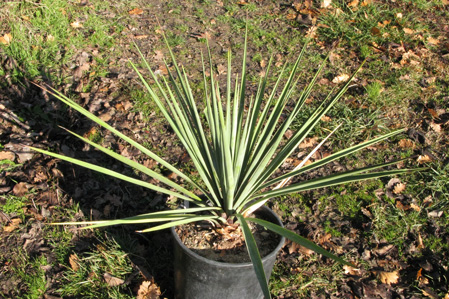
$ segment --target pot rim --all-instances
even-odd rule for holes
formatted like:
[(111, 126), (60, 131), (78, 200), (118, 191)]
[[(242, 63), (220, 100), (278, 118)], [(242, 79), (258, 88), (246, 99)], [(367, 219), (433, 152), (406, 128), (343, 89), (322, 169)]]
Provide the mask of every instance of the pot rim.
[[(170, 228), (171, 231), (176, 241), (183, 249), (187, 254), (203, 262), (220, 267), (225, 265), (232, 268), (238, 268), (250, 266), (253, 266), (253, 262), (235, 263), (222, 262), (211, 260), (200, 255), (189, 249), (181, 240), (178, 234), (176, 233), (175, 228), (176, 226)], [(281, 236), (279, 243), (274, 250), (273, 250), (266, 256), (262, 257), (262, 261), (268, 260), (272, 258), (277, 254), (284, 245), (285, 241), (285, 237)], [(262, 206), (260, 209), (264, 210), (272, 214), (278, 223), (283, 227), (282, 221), (276, 213), (266, 206)]]

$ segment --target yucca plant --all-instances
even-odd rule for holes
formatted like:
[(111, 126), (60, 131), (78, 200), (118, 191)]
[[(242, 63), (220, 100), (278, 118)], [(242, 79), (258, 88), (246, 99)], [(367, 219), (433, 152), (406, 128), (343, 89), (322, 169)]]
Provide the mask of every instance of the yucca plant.
[[(297, 70), (305, 51), (304, 47), (288, 75), (284, 76), (285, 66), (271, 91), (267, 87), (271, 59), (265, 74), (260, 80), (256, 94), (248, 95), (246, 86), (247, 78), (246, 64), (247, 48), (245, 36), (241, 77), (232, 78), (231, 51), (228, 55), (226, 91), (222, 92), (214, 77), (209, 47), (210, 76), (206, 75), (205, 62), (202, 58), (203, 69), (204, 93), (202, 100), (194, 97), (185, 69), (179, 66), (167, 42), (172, 64), (166, 63), (168, 78), (157, 76), (138, 49), (154, 84), (150, 85), (144, 78), (135, 65), (131, 63), (151, 97), (176, 134), (190, 156), (202, 182), (197, 184), (192, 178), (88, 111), (75, 102), (54, 89), (50, 91), (55, 97), (138, 149), (149, 157), (153, 159), (201, 192), (201, 197), (181, 185), (138, 163), (72, 132), (69, 132), (98, 150), (159, 181), (157, 185), (118, 173), (99, 166), (37, 148), (33, 150), (165, 194), (195, 204), (190, 208), (155, 212), (117, 220), (58, 223), (73, 225), (88, 225), (83, 228), (95, 228), (122, 224), (151, 223), (156, 224), (140, 232), (149, 232), (198, 221), (210, 221), (217, 227), (225, 227), (230, 221), (239, 223), (253, 265), (265, 297), (269, 299), (270, 295), (258, 249), (247, 222), (252, 222), (262, 226), (320, 254), (345, 264), (350, 264), (295, 233), (269, 222), (251, 217), (252, 213), (272, 198), (298, 192), (358, 181), (406, 173), (409, 169), (400, 169), (381, 171), (377, 169), (394, 164), (394, 162), (357, 169), (308, 180), (302, 180), (289, 184), (290, 179), (347, 156), (402, 132), (398, 130), (337, 152), (306, 165), (307, 161), (332, 133), (313, 149), (304, 161), (294, 169), (276, 177), (275, 173), (347, 89), (355, 74), (339, 89), (330, 93), (302, 124), (294, 130), (293, 135), (287, 139), (283, 136), (302, 112), (324, 63), (298, 97), (294, 97), (298, 82)], [(201, 112), (196, 105), (203, 100), (205, 109)], [(285, 111), (288, 104), (291, 111)]]

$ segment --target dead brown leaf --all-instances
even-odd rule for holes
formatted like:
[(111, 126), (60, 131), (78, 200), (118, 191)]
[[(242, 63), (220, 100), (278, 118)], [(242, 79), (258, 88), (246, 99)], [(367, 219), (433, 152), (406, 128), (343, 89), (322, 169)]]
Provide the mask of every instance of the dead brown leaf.
[(413, 203), (411, 203), (410, 206), (412, 209), (418, 212), (422, 211), (421, 210), (421, 208), (417, 205)]
[(125, 282), (124, 280), (119, 278), (115, 277), (108, 273), (104, 273), (103, 277), (108, 285), (108, 286), (113, 287), (121, 285)]
[(436, 132), (439, 133), (441, 132), (441, 125), (433, 122), (430, 122), (429, 126)]
[(305, 138), (303, 142), (297, 147), (301, 149), (312, 147), (316, 144), (317, 144), (318, 138), (316, 137), (312, 137), (314, 138)]
[(359, 275), (361, 274), (361, 270), (357, 268), (354, 268), (350, 266), (346, 265), (343, 266), (343, 267), (345, 274), (350, 275)]
[(333, 119), (330, 117), (325, 115), (324, 114), (321, 118), (322, 121), (327, 122), (329, 122)]
[(131, 15), (138, 15), (143, 14), (144, 11), (142, 9), (138, 8), (135, 8), (127, 12)]
[(333, 78), (332, 83), (337, 84), (342, 83), (347, 81), (350, 77), (348, 74), (341, 74)]
[(294, 134), (295, 133), (291, 130), (289, 129), (284, 133), (284, 137), (288, 139), (290, 139)]
[(83, 28), (83, 26), (81, 22), (80, 21), (76, 21), (71, 23), (70, 24), (71, 27), (76, 29)]
[(77, 255), (73, 254), (72, 253), (69, 257), (69, 263), (73, 271), (78, 271), (79, 267), (79, 259)]
[(105, 122), (107, 122), (112, 119), (112, 117), (111, 113), (107, 112), (105, 112), (101, 114), (100, 113), (99, 118)]
[(228, 73), (227, 72), (227, 68), (226, 66), (222, 64), (218, 64), (217, 67), (217, 71), (219, 75), (224, 74)]
[(0, 44), (9, 45), (11, 43), (12, 39), (12, 35), (9, 33), (7, 33), (2, 36), (0, 36)]
[(423, 242), (421, 234), (418, 232), (418, 249), (424, 249), (425, 247), (424, 243)]
[(307, 31), (306, 36), (310, 38), (316, 38), (317, 36), (317, 27), (315, 26), (310, 27)]
[(371, 30), (370, 29), (372, 35), (375, 36), (380, 36), (381, 34), (381, 33), (380, 29), (376, 27), (372, 27)]
[(361, 6), (365, 6), (369, 5), (373, 3), (373, 0), (364, 0), (361, 4)]
[(139, 288), (137, 295), (137, 299), (156, 299), (160, 298), (161, 293), (160, 289), (157, 285), (150, 281), (143, 281)]
[(149, 35), (135, 35), (134, 38), (138, 40), (140, 40), (145, 39), (149, 37)]
[(440, 40), (429, 36), (427, 39), (427, 42), (432, 45), (438, 45), (440, 42)]
[(382, 283), (390, 285), (392, 284), (396, 284), (398, 281), (400, 276), (399, 275), (399, 271), (387, 272), (382, 271), (378, 271), (377, 273), (378, 277)]
[(332, 4), (332, 0), (323, 0), (321, 3), (321, 8), (327, 8)]
[(387, 245), (382, 247), (375, 250), (375, 253), (380, 256), (383, 256), (387, 254), (390, 250), (394, 249), (394, 245), (390, 244)]
[(419, 156), (418, 156), (417, 160), (418, 164), (420, 164), (427, 163), (432, 161), (431, 157), (427, 155), (421, 155)]
[(399, 201), (396, 201), (396, 206), (399, 210), (406, 211), (410, 209), (410, 206), (408, 205), (404, 205), (401, 201), (397, 200)]
[(26, 194), (28, 192), (28, 188), (26, 183), (22, 182), (20, 182), (14, 186), (12, 192), (13, 190), (14, 195), (18, 196), (22, 196)]
[(4, 151), (0, 152), (0, 160), (7, 160), (14, 161), (15, 157), (14, 153), (9, 151)]
[(285, 244), (286, 248), (287, 247), (289, 254), (296, 253), (296, 252), (299, 253), (309, 256), (314, 253), (313, 251), (302, 246), (296, 243), (289, 240), (287, 240)]
[(414, 34), (415, 32), (415, 31), (409, 28), (403, 28), (404, 33), (409, 34)]
[(400, 147), (404, 149), (414, 149), (416, 147), (414, 142), (412, 140), (408, 139), (403, 139), (401, 140), (400, 140), (398, 144), (399, 146)]
[(161, 61), (164, 59), (164, 55), (162, 51), (160, 50), (156, 50), (154, 51), (155, 55), (153, 56), (154, 60)]
[(438, 119), (439, 117), (438, 112), (436, 110), (429, 108), (427, 110), (431, 115), (433, 118)]
[(22, 223), (21, 219), (19, 218), (13, 218), (10, 223), (6, 226), (3, 227), (3, 231), (8, 233), (13, 231), (19, 228), (19, 224)]
[(429, 288), (427, 287), (423, 287), (422, 292), (424, 296), (434, 299), (438, 299), (439, 298), (437, 294)]
[(348, 5), (349, 7), (353, 7), (354, 8), (358, 6), (359, 4), (359, 0), (352, 0)]
[(394, 194), (398, 194), (402, 193), (405, 189), (406, 188), (406, 184), (403, 183), (399, 183), (394, 186), (393, 191)]

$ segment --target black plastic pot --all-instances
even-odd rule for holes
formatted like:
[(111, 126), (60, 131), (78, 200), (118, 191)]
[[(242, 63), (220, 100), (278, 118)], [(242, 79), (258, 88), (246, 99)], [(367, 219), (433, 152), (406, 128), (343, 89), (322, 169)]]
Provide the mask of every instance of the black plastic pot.
[[(263, 298), (263, 294), (251, 262), (245, 263), (226, 263), (213, 261), (199, 255), (187, 248), (180, 239), (174, 228), (171, 229), (174, 238), (175, 270), (175, 298), (182, 299), (203, 299), (242, 298), (248, 299), (255, 298)], [(282, 237), (276, 249), (262, 259), (266, 276), (269, 280), (276, 258), (277, 254), (286, 240)], [(282, 226), (281, 221), (273, 211), (266, 207), (261, 207), (259, 211), (264, 214), (267, 220)]]

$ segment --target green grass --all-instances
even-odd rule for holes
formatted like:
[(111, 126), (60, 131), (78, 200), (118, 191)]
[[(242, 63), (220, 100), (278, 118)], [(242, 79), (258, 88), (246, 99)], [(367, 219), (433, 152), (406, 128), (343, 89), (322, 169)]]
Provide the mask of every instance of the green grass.
[(26, 294), (20, 296), (20, 298), (29, 299), (34, 299), (41, 298), (45, 294), (46, 288), (46, 280), (44, 266), (48, 265), (46, 258), (42, 255), (43, 256), (35, 257), (31, 258), (26, 256), (22, 256), (23, 260), (22, 259), (23, 264), (22, 267), (17, 268), (17, 275), (22, 279), (26, 286), (28, 290)]
[(23, 208), (26, 207), (27, 198), (25, 197), (20, 197), (7, 194), (9, 195), (1, 195), (2, 200), (4, 200), (4, 204), (0, 207), (0, 211), (1, 211), (6, 214), (19, 216), (23, 221), (25, 217), (25, 214)]
[(32, 78), (43, 75), (48, 76), (53, 80), (63, 81), (59, 76), (59, 69), (71, 62), (78, 49), (88, 46), (105, 50), (110, 49), (115, 43), (118, 36), (124, 28), (117, 20), (105, 17), (103, 13), (112, 8), (104, 3), (97, 1), (92, 5), (82, 7), (70, 4), (66, 1), (58, 0), (45, 0), (38, 2), (13, 2), (5, 3), (3, 9), (9, 12), (6, 17), (8, 30), (13, 37), (11, 44), (3, 47), (6, 53), (16, 60), (20, 67), (13, 73), (14, 77), (19, 78), (23, 77)]
[[(133, 298), (124, 282), (128, 276), (132, 273), (132, 266), (126, 252), (124, 252), (118, 244), (112, 239), (107, 238), (105, 239), (99, 239), (97, 244), (90, 250), (81, 254), (74, 253), (70, 254), (71, 266), (65, 274), (62, 283), (62, 285), (58, 292), (64, 297), (69, 296), (88, 298)], [(105, 279), (106, 274), (122, 281), (116, 283), (110, 282), (109, 285)]]

